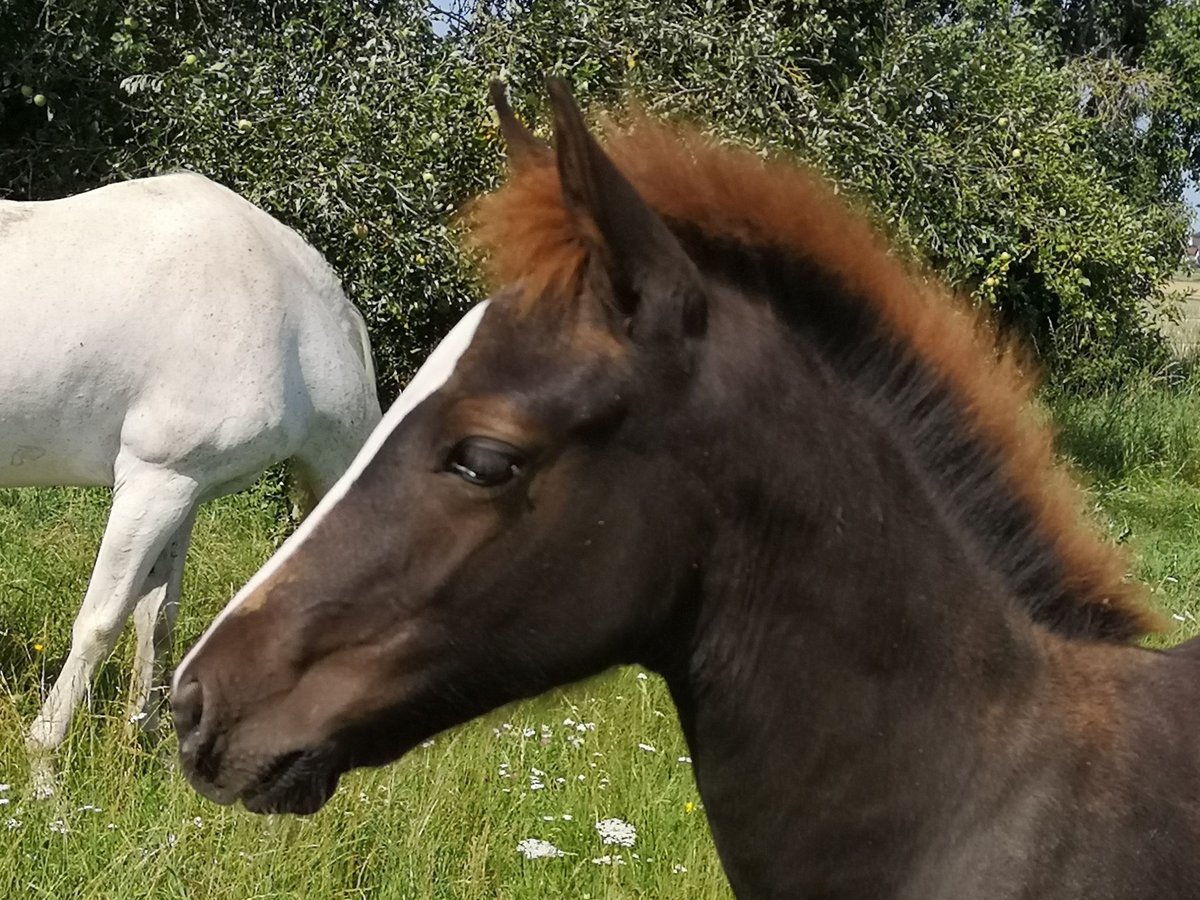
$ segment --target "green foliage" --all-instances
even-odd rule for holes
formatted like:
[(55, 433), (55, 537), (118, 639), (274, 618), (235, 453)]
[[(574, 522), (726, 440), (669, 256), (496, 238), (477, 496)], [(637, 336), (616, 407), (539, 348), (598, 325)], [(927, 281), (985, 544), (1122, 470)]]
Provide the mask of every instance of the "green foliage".
[(129, 175), (184, 166), (218, 179), (296, 228), (327, 255), (369, 321), (384, 394), (393, 396), (427, 351), (478, 292), (468, 278), (451, 237), (451, 222), (460, 204), (487, 185), (486, 174), (498, 172), (500, 157), (485, 110), (481, 85), (450, 47), (435, 36), (421, 2), (396, 2), (382, 15), (351, 4), (330, 4), (260, 32), (222, 23), (185, 48), (172, 67), (150, 73), (129, 100), (139, 136), (114, 156), (114, 166)]
[(826, 4), (707, 2), (702, 16), (691, 4), (665, 8), (632, 0), (584, 4), (534, 3), (511, 21), (492, 21), (483, 33), (506, 49), (491, 52), (508, 60), (516, 83), (536, 93), (539, 68), (562, 72), (588, 96), (611, 103), (629, 83), (653, 108), (711, 121), (725, 134), (792, 153), (815, 164), (873, 209), (906, 255), (927, 262), (956, 288), (995, 308), (1004, 321), (1020, 329), (1056, 380), (1084, 387), (1108, 384), (1165, 358), (1156, 325), (1170, 309), (1162, 286), (1181, 253), (1184, 219), (1177, 161), (1175, 182), (1163, 186), (1158, 165), (1132, 166), (1159, 151), (1138, 120), (1155, 115), (1171, 82), (1161, 73), (1139, 71), (1117, 59), (1067, 58), (1024, 17), (982, 3), (974, 15), (965, 3), (949, 14), (931, 4), (868, 4), (886, 15), (886, 28), (867, 15), (854, 30)]
[(1148, 65), (1155, 70), (1168, 74), (1170, 96), (1155, 119), (1154, 129), (1166, 136), (1168, 145), (1173, 145), (1173, 153), (1166, 165), (1184, 160), (1194, 177), (1200, 170), (1200, 4), (1192, 0), (1167, 4), (1153, 20), (1154, 41), (1147, 55)]
[[(1058, 384), (1099, 387), (1161, 363), (1165, 351), (1155, 325), (1171, 310), (1162, 287), (1181, 250), (1185, 219), (1179, 196), (1200, 142), (1200, 98), (1194, 86), (1200, 23), (1194, 2), (1150, 5), (958, 2), (723, 0), (543, 0), (497, 4), (461, 2), (444, 15), (451, 31), (438, 37), (425, 2), (199, 0), (195, 4), (14, 0), (0, 31), (0, 181), (22, 195), (51, 196), (110, 179), (188, 166), (223, 181), (301, 231), (328, 257), (369, 319), (386, 397), (394, 394), (435, 339), (480, 291), (455, 249), (453, 218), (464, 202), (499, 177), (501, 152), (483, 99), (488, 79), (506, 77), (523, 112), (544, 123), (541, 80), (548, 71), (567, 75), (585, 103), (619, 104), (632, 93), (658, 113), (703, 119), (722, 135), (797, 156), (818, 166), (875, 213), (903, 254), (932, 268), (1025, 334)], [(42, 108), (20, 92), (26, 86), (47, 98)]]

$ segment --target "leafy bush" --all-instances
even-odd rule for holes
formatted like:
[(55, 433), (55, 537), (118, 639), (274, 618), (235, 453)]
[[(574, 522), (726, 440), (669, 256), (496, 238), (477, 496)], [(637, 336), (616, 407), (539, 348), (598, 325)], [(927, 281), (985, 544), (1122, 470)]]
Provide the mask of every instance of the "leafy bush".
[(537, 109), (538, 72), (549, 68), (568, 76), (583, 94), (612, 103), (629, 83), (653, 108), (713, 122), (725, 134), (792, 153), (819, 166), (848, 192), (865, 200), (897, 240), (899, 251), (932, 265), (952, 286), (995, 308), (1003, 321), (1019, 328), (1057, 381), (1084, 387), (1111, 384), (1134, 371), (1161, 364), (1165, 351), (1156, 327), (1171, 310), (1162, 286), (1181, 253), (1185, 219), (1178, 182), (1164, 185), (1155, 165), (1140, 169), (1130, 161), (1156, 160), (1173, 136), (1146, 128), (1171, 97), (1169, 77), (1112, 59), (1062, 57), (1060, 46), (1025, 17), (992, 4), (945, 5), (823, 2), (746, 4), (730, 1), (665, 6), (633, 0), (599, 0), (589, 3), (532, 3), (507, 19), (491, 18), (481, 29), (490, 56), (505, 59)]
[[(498, 4), (464, 2), (436, 15), (418, 0), (175, 3), (162, 0), (125, 4), (15, 0), (0, 26), (0, 116), (0, 181), (22, 195), (53, 196), (114, 178), (189, 167), (219, 179), (298, 229), (329, 257), (371, 325), (385, 395), (392, 396), (435, 340), (479, 291), (455, 249), (452, 220), (463, 202), (499, 177), (501, 153), (484, 96), (490, 78), (506, 77), (523, 112), (543, 124), (542, 77), (550, 71), (568, 76), (584, 103), (618, 104), (632, 92), (656, 112), (703, 119), (728, 136), (810, 160), (878, 213), (902, 253), (926, 263), (1028, 336), (1058, 384), (1104, 386), (1160, 362), (1165, 351), (1154, 324), (1168, 309), (1161, 287), (1180, 253), (1185, 220), (1179, 199), (1190, 150), (1193, 99), (1172, 74), (1188, 71), (1187, 29), (1150, 28), (1144, 9), (1129, 22), (1105, 8), (1087, 28), (1053, 3), (1017, 7), (985, 3), (741, 0), (544, 0)], [(44, 108), (20, 91), (25, 85), (46, 97)]]

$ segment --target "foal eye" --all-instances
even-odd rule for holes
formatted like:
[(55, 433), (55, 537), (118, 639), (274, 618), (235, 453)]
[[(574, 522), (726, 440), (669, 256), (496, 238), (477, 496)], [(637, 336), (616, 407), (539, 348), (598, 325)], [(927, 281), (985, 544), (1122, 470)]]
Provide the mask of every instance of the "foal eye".
[(471, 437), (463, 440), (450, 452), (445, 469), (473, 484), (488, 487), (495, 487), (508, 482), (520, 472), (522, 461), (520, 450), (503, 442), (487, 438)]

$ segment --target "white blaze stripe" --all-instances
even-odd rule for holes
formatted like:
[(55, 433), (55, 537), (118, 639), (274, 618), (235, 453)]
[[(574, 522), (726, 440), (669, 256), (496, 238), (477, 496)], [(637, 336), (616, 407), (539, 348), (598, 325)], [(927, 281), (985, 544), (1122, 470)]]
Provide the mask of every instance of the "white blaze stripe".
[(223, 620), (229, 616), (295, 552), (313, 532), (323, 517), (342, 499), (388, 438), (410, 411), (445, 384), (454, 372), (458, 362), (469, 346), (490, 301), (485, 299), (468, 312), (433, 351), (371, 434), (350, 466), (297, 529), (224, 608), (177, 667), (173, 681), (173, 688), (177, 688), (188, 664)]

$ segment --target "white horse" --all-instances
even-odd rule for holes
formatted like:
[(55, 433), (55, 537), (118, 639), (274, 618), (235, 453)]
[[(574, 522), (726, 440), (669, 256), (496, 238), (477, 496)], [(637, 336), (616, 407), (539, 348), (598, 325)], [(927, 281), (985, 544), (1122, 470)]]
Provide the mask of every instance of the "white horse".
[(113, 487), (111, 510), (87, 591), (73, 628), (71, 651), (27, 738), (38, 791), (48, 790), (51, 752), (60, 744), (97, 666), (111, 651), (131, 611), (137, 635), (129, 713), (150, 722), (156, 658), (171, 640), (186, 550), (198, 503), (249, 486), (268, 465), (290, 458), (312, 496), (321, 496), (348, 465), (381, 416), (366, 328), (322, 256), (296, 233), (232, 192), (197, 174), (182, 173), (116, 184), (69, 198), (42, 202), (0, 201), (0, 486), (101, 485)]

